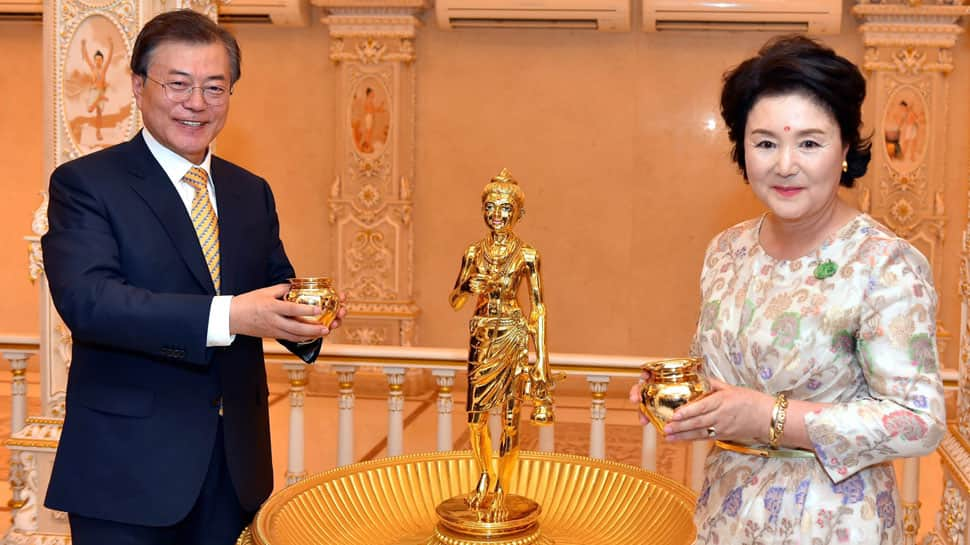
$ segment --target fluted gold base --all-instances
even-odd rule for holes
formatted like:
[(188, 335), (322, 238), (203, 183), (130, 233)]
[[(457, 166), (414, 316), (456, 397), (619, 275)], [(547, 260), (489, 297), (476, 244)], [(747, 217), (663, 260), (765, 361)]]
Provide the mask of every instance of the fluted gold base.
[(440, 527), (436, 527), (434, 533), (427, 543), (427, 545), (555, 545), (552, 540), (542, 535), (540, 529), (536, 527), (522, 534), (509, 536), (498, 538), (480, 538), (464, 535), (453, 534), (446, 529)]
[[(238, 543), (249, 545), (477, 545), (484, 541), (474, 541), (439, 526), (435, 508), (445, 500), (472, 491), (479, 474), (469, 451), (412, 455), (360, 463), (317, 474), (284, 489), (269, 498)], [(488, 545), (643, 545), (688, 545), (695, 537), (692, 518), (695, 495), (684, 486), (660, 475), (628, 465), (561, 454), (522, 452), (510, 491), (537, 502), (541, 507), (535, 533), (489, 538)]]
[(440, 503), (436, 508), (439, 522), (436, 528), (436, 534), (464, 540), (471, 543), (494, 543), (496, 539), (508, 540), (512, 539), (511, 543), (520, 544), (533, 543), (539, 534), (537, 521), (542, 509), (538, 503), (522, 496), (511, 494), (504, 498), (501, 509), (478, 510), (470, 508), (465, 495), (455, 496)]

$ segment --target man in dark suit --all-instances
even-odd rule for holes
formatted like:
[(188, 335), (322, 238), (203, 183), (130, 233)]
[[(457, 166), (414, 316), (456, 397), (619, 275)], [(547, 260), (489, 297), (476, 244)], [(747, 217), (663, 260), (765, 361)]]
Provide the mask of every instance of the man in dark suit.
[(50, 181), (49, 231), (43, 238), (44, 259), (54, 304), (72, 333), (73, 352), (67, 389), (67, 412), (46, 500), (47, 507), (68, 512), (74, 545), (160, 544), (181, 545), (232, 544), (273, 488), (266, 380), (261, 337), (277, 338), (307, 362), (314, 360), (329, 329), (296, 319), (320, 313), (314, 307), (281, 301), (294, 272), (281, 243), (273, 195), (265, 180), (211, 154), (209, 146), (224, 124), (233, 87), (240, 75), (240, 53), (234, 38), (206, 17), (188, 10), (160, 14), (141, 29), (131, 59), (133, 93), (143, 116), (144, 130), (130, 141), (67, 163), (55, 170)]

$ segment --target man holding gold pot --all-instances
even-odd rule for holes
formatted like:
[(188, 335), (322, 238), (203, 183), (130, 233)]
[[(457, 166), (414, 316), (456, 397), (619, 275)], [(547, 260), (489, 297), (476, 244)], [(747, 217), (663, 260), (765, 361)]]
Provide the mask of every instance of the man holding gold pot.
[(46, 500), (47, 507), (68, 512), (74, 545), (127, 544), (216, 545), (233, 543), (273, 488), (266, 380), (261, 337), (277, 338), (308, 363), (315, 359), (329, 328), (297, 319), (320, 314), (316, 307), (282, 301), (294, 271), (284, 251), (272, 192), (265, 180), (211, 154), (210, 145), (225, 123), (233, 87), (240, 76), (240, 52), (234, 37), (207, 18), (190, 10), (163, 13), (147, 23), (137, 38), (131, 57), (133, 91), (145, 128), (130, 141), (61, 165), (50, 177), (49, 231), (41, 240), (53, 302), (72, 334), (73, 350), (67, 389), (66, 416)]

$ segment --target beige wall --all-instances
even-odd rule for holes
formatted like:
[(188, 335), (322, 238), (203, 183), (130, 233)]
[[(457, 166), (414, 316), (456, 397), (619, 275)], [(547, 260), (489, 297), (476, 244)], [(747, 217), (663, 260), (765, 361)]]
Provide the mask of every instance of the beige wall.
[[(415, 294), (422, 311), (418, 334), (421, 345), (463, 346), (469, 309), (455, 314), (446, 303), (464, 247), (485, 233), (479, 214), (479, 190), (501, 167), (509, 167), (525, 188), (528, 212), (518, 232), (542, 253), (552, 351), (655, 355), (685, 353), (693, 328), (698, 302), (697, 278), (705, 245), (717, 231), (761, 211), (728, 158), (728, 143), (716, 108), (721, 73), (755, 51), (768, 35), (756, 33), (662, 34), (495, 30), (441, 32), (429, 17), (417, 40), (417, 152), (415, 230)], [(233, 110), (219, 143), (219, 153), (269, 178), (276, 192), (284, 241), (298, 271), (306, 275), (332, 269), (326, 199), (334, 172), (334, 67), (328, 59), (329, 39), (316, 11), (313, 24), (304, 30), (249, 25), (232, 27), (244, 50), (244, 77), (233, 99)], [(16, 179), (37, 179), (40, 167), (39, 25), (0, 23), (0, 49), (34, 75), (7, 86), (29, 131), (21, 133), (4, 121), (0, 130), (0, 177), (13, 191)], [(949, 115), (954, 120), (948, 140), (947, 195), (949, 222), (944, 269), (942, 320), (956, 336), (959, 323), (957, 285), (960, 233), (966, 213), (967, 143), (967, 101), (954, 99)], [(34, 298), (26, 281), (22, 235), (27, 233), (37, 184), (3, 203), (11, 210), (0, 219), (0, 235), (8, 239), (0, 266), (0, 281), (11, 287), (0, 322), (0, 332), (36, 334)], [(857, 63), (864, 52), (854, 20), (847, 15), (843, 33), (823, 40)], [(965, 96), (970, 60), (963, 38), (955, 50), (957, 70), (951, 77), (951, 96)], [(945, 359), (955, 367), (956, 341)], [(718, 122), (713, 132), (704, 127), (711, 117)]]
[(0, 71), (0, 84), (4, 97), (0, 102), (0, 203), (0, 285), (4, 286), (0, 296), (0, 335), (25, 335), (37, 337), (39, 331), (38, 295), (28, 276), (28, 246), (23, 237), (31, 234), (32, 213), (41, 203), (40, 193), (44, 188), (43, 140), (44, 136), (42, 91), (43, 79), (41, 29), (40, 22), (0, 22), (0, 55), (3, 59)]

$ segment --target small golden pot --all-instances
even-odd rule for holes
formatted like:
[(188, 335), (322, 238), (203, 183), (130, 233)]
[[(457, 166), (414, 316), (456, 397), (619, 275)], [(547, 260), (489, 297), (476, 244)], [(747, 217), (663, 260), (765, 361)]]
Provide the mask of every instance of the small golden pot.
[(286, 301), (317, 306), (321, 309), (321, 314), (314, 316), (302, 316), (297, 318), (305, 322), (329, 327), (336, 316), (339, 306), (339, 298), (337, 292), (332, 286), (332, 280), (328, 277), (304, 277), (288, 279), (291, 286), (285, 297)]
[(699, 358), (680, 358), (659, 361), (646, 364), (640, 368), (650, 373), (650, 379), (641, 385), (640, 394), (640, 410), (656, 427), (662, 435), (666, 423), (670, 421), (676, 409), (683, 405), (701, 398), (708, 394), (711, 388), (707, 379), (700, 371), (703, 361)]

